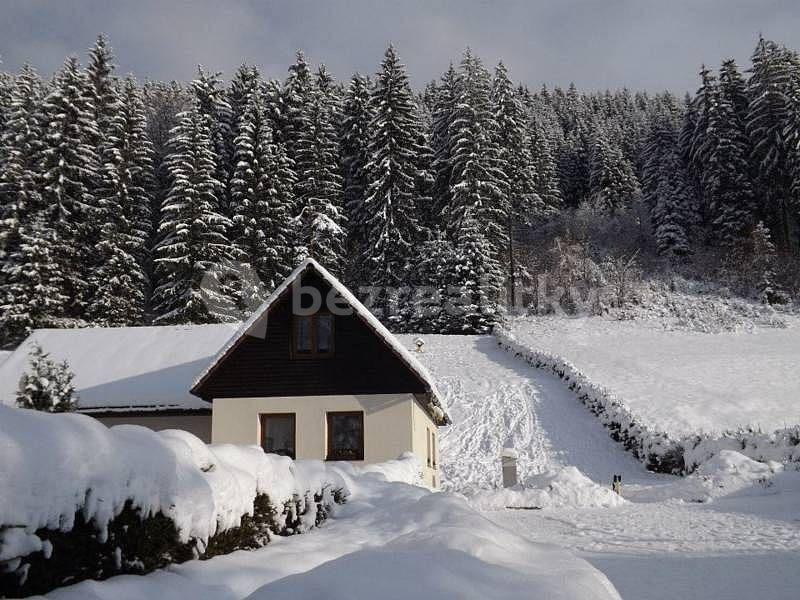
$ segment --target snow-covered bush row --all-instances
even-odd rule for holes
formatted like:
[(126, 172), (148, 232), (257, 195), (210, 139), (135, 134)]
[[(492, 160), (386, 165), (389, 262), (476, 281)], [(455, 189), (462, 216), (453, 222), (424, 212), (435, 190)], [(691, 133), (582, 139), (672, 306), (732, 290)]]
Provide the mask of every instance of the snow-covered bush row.
[(587, 408), (591, 410), (610, 431), (611, 437), (622, 444), (653, 471), (678, 474), (688, 474), (722, 450), (734, 450), (758, 461), (772, 460), (787, 463), (800, 463), (800, 426), (764, 433), (748, 428), (716, 434), (706, 433), (675, 439), (666, 433), (641, 422), (626, 404), (611, 391), (592, 381), (571, 362), (556, 354), (527, 347), (519, 343), (513, 333), (501, 328), (495, 328), (494, 334), (502, 348), (534, 367), (548, 371), (559, 377)]
[[(272, 534), (300, 533), (323, 521), (335, 503), (344, 501), (349, 492), (341, 473), (317, 461), (297, 461), (265, 453), (257, 446), (207, 445), (187, 432), (174, 430), (155, 432), (140, 426), (119, 426), (109, 429), (91, 417), (74, 414), (50, 414), (0, 405), (0, 598), (8, 586), (18, 585), (22, 591), (43, 591), (24, 588), (27, 578), (39, 585), (58, 585), (61, 581), (103, 577), (122, 572), (144, 572), (168, 563), (264, 545)], [(52, 576), (39, 578), (40, 570)]]

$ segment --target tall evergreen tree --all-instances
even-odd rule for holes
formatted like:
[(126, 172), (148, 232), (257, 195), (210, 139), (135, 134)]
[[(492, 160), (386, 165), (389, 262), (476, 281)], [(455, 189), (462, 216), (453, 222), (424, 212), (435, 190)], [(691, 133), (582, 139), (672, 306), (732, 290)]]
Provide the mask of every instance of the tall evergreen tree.
[(433, 211), (440, 222), (451, 201), (451, 189), (453, 164), (451, 157), (452, 144), (451, 135), (454, 131), (452, 126), (455, 113), (456, 103), (460, 92), (461, 80), (459, 75), (451, 62), (436, 89), (432, 116), (431, 143), (433, 154), (433, 168), (435, 176), (435, 181), (433, 189)]
[(62, 276), (63, 287), (60, 294), (69, 299), (65, 315), (82, 320), (89, 299), (90, 287), (86, 275), (86, 265), (92, 262), (96, 229), (100, 221), (94, 192), (99, 166), (95, 143), (99, 138), (94, 109), (85, 74), (80, 68), (76, 58), (70, 57), (56, 76), (53, 88), (43, 102), (43, 119), (47, 123), (39, 168), (42, 174), (42, 193), (46, 212), (45, 221), (54, 231), (55, 246), (51, 248), (51, 255)]
[(234, 127), (232, 110), (221, 77), (221, 73), (210, 73), (206, 71), (199, 65), (196, 78), (192, 82), (192, 86), (201, 114), (208, 118), (210, 130), (210, 136), (215, 163), (215, 178), (224, 186), (218, 192), (220, 208), (224, 214), (229, 214), (229, 182), (231, 174)]
[(274, 143), (270, 120), (261, 94), (254, 93), (249, 96), (239, 121), (235, 143), (236, 168), (232, 181), (233, 221), (234, 242), (256, 273), (261, 283), (271, 292), (293, 268), (293, 243), (292, 212), (294, 205), (292, 192), (295, 181), (295, 175), (282, 145)]
[(109, 326), (136, 324), (143, 321), (145, 307), (145, 295), (148, 290), (147, 261), (149, 256), (146, 250), (151, 234), (151, 194), (154, 182), (152, 161), (153, 149), (146, 133), (146, 117), (138, 86), (131, 76), (125, 80), (117, 110), (106, 131), (97, 201), (103, 222), (97, 247), (99, 263), (94, 273), (93, 294), (88, 312), (93, 322)]
[(515, 278), (516, 273), (515, 260), (515, 231), (520, 224), (526, 224), (545, 215), (545, 205), (535, 191), (536, 167), (530, 152), (530, 146), (527, 136), (526, 117), (521, 103), (514, 89), (504, 64), (500, 62), (496, 68), (492, 92), (493, 117), (497, 124), (496, 135), (499, 152), (499, 164), (505, 189), (508, 199), (505, 203), (505, 236), (508, 242), (508, 248), (506, 258), (510, 293), (508, 302), (512, 307), (516, 301)]
[[(364, 202), (367, 185), (365, 168), (368, 160), (368, 140), (373, 114), (370, 102), (370, 82), (367, 77), (357, 74), (352, 77), (345, 96), (340, 134), (340, 141), (345, 212), (348, 224), (348, 255), (352, 257), (362, 256), (366, 250), (366, 216), (364, 210)], [(365, 280), (364, 275), (355, 264), (351, 264), (347, 279), (354, 285)]]
[(619, 149), (611, 144), (603, 131), (599, 130), (595, 133), (592, 150), (590, 168), (590, 201), (596, 208), (613, 213), (630, 207), (639, 193), (639, 185), (631, 165), (624, 157)]
[(222, 319), (230, 301), (224, 282), (219, 280), (224, 271), (213, 269), (228, 260), (233, 260), (239, 256), (226, 235), (231, 223), (220, 211), (219, 195), (223, 186), (217, 178), (211, 133), (212, 121), (202, 110), (198, 98), (189, 110), (180, 115), (178, 124), (172, 134), (171, 144), (172, 151), (167, 161), (172, 184), (161, 211), (160, 233), (163, 239), (156, 249), (156, 261), (159, 284), (154, 293), (156, 323), (202, 323)]
[(114, 57), (106, 36), (99, 35), (95, 44), (89, 53), (90, 60), (86, 70), (89, 84), (89, 92), (94, 110), (94, 116), (100, 138), (98, 145), (102, 145), (119, 107), (120, 100), (117, 88), (117, 83), (113, 73), (115, 67), (113, 62)]
[(467, 50), (461, 64), (461, 87), (449, 133), (451, 170), (450, 201), (445, 213), (452, 238), (458, 240), (461, 227), (470, 219), (475, 219), (480, 225), (491, 250), (491, 259), (498, 263), (507, 251), (506, 217), (508, 213), (508, 188), (502, 168), (503, 164), (497, 137), (497, 124), (492, 114), (490, 101), (491, 89), (490, 77), (480, 60)]
[(791, 173), (789, 165), (789, 149), (786, 137), (790, 124), (790, 97), (792, 77), (800, 70), (800, 61), (795, 53), (773, 42), (760, 38), (753, 55), (751, 73), (747, 86), (750, 103), (747, 118), (746, 128), (752, 144), (751, 162), (756, 166), (760, 197), (764, 203), (761, 209), (767, 223), (772, 227), (780, 246), (788, 248), (790, 239)]
[(297, 205), (298, 256), (309, 256), (314, 258), (334, 273), (340, 273), (343, 267), (345, 247), (344, 213), (342, 193), (342, 180), (339, 165), (339, 148), (329, 96), (315, 86), (309, 104), (304, 111), (294, 115), (293, 131), (297, 135), (293, 143), (297, 178), (295, 189)]
[(707, 201), (715, 239), (724, 245), (733, 246), (746, 236), (754, 223), (754, 194), (749, 175), (748, 157), (750, 150), (743, 122), (740, 121), (743, 83), (733, 61), (726, 61), (720, 73), (719, 83), (713, 97), (708, 120), (709, 129), (706, 135), (706, 148), (705, 167), (701, 177)]
[(6, 126), (0, 139), (0, 195), (2, 211), (0, 222), (0, 346), (7, 347), (18, 343), (35, 328), (58, 325), (68, 299), (63, 294), (62, 274), (52, 254), (56, 246), (54, 223), (46, 219), (47, 211), (40, 192), (41, 186), (40, 159), (43, 148), (43, 126), (40, 111), (43, 91), (40, 79), (31, 67), (25, 66), (17, 77), (10, 98)]
[[(368, 186), (364, 203), (365, 249), (361, 258), (365, 279), (373, 285), (385, 288), (408, 283), (412, 247), (420, 241), (420, 226), (417, 215), (416, 180), (417, 132), (420, 128), (417, 118), (416, 109), (405, 69), (392, 45), (386, 51), (372, 92), (371, 105), (374, 116), (369, 128), (368, 159), (365, 169)], [(379, 299), (380, 304), (388, 301), (385, 293)], [(386, 308), (383, 303), (376, 308)]]

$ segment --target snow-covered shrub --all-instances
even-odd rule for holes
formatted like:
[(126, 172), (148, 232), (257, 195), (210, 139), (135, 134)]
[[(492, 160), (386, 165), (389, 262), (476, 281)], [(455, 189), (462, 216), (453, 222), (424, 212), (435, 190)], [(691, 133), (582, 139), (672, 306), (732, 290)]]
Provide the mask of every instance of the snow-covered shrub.
[(265, 454), (258, 446), (208, 445), (187, 432), (174, 430), (155, 432), (139, 426), (123, 425), (109, 429), (91, 417), (74, 414), (48, 414), (0, 405), (0, 547), (0, 596), (41, 593), (58, 586), (88, 578), (99, 579), (122, 573), (143, 573), (176, 562), (264, 546), (272, 535), (293, 535), (317, 526), (329, 516), (335, 504), (344, 502), (349, 492), (341, 472), (318, 461), (293, 461), (287, 457)]
[(38, 343), (31, 349), (29, 357), (30, 371), (23, 374), (20, 379), (17, 400), (18, 407), (50, 412), (67, 412), (75, 410), (77, 403), (74, 386), (72, 382), (74, 375), (70, 370), (67, 362), (55, 363)]

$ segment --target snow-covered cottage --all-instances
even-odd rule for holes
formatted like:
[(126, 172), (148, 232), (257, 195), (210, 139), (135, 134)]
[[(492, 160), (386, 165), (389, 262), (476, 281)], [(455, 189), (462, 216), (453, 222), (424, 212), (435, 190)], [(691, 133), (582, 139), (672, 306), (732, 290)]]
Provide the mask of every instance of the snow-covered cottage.
[(437, 486), (438, 427), (450, 422), (440, 403), (433, 379), (416, 358), (334, 277), (313, 259), (304, 260), (244, 324), (45, 330), (37, 330), (0, 365), (0, 402), (14, 403), (18, 379), (27, 368), (28, 354), (36, 342), (56, 360), (67, 360), (75, 376), (80, 412), (90, 414), (108, 425), (133, 423), (157, 429), (182, 428), (215, 443), (260, 444), (265, 450), (303, 459), (343, 460), (368, 463), (389, 460), (409, 451), (416, 454), (424, 467), (424, 477), (430, 485)]

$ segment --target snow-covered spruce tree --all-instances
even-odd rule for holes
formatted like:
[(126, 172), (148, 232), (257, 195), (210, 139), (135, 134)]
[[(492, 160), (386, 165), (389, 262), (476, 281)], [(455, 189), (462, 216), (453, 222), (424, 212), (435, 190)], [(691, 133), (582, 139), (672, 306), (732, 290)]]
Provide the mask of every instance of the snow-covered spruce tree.
[(587, 130), (582, 126), (567, 133), (563, 144), (557, 153), (558, 167), (558, 178), (564, 202), (568, 207), (577, 207), (588, 199), (590, 190), (590, 137)]
[[(243, 64), (239, 66), (232, 79), (227, 94), (231, 117), (231, 126), (235, 128), (231, 143), (239, 134), (237, 129), (248, 106), (250, 99), (253, 94), (261, 94), (263, 85), (259, 71), (256, 67)], [(236, 164), (236, 159), (233, 158), (232, 172)], [(229, 151), (232, 157), (234, 153), (233, 146)]]
[(307, 122), (313, 97), (315, 93), (314, 79), (309, 65), (302, 51), (297, 51), (295, 63), (289, 67), (289, 75), (284, 83), (281, 93), (283, 110), (279, 118), (280, 123), (276, 130), (280, 132), (280, 140), (284, 143), (290, 159), (297, 161), (296, 148)]
[(490, 259), (499, 265), (507, 253), (506, 219), (508, 212), (508, 189), (499, 145), (497, 141), (497, 124), (491, 112), (491, 83), (489, 74), (480, 60), (467, 50), (464, 55), (460, 70), (461, 85), (449, 133), (451, 146), (450, 151), (451, 175), (449, 204), (444, 211), (451, 238), (458, 244), (460, 239), (460, 231), (468, 217), (477, 221), (491, 250)]
[(487, 333), (500, 318), (497, 298), (501, 295), (502, 271), (497, 262), (491, 258), (491, 245), (484, 235), (484, 224), (468, 215), (463, 223), (455, 250), (455, 262), (453, 266), (453, 279), (455, 283), (448, 295), (449, 304), (447, 308), (451, 313), (457, 327), (446, 333)]
[(460, 288), (456, 275), (457, 255), (451, 242), (442, 234), (435, 239), (427, 241), (419, 246), (415, 255), (415, 268), (413, 276), (414, 286), (410, 304), (410, 312), (407, 316), (405, 326), (407, 331), (423, 333), (444, 333), (461, 330), (462, 323), (461, 316), (452, 309), (452, 296), (457, 295)]
[(642, 187), (643, 199), (649, 210), (658, 252), (666, 256), (683, 256), (690, 252), (691, 231), (697, 220), (694, 205), (695, 201), (690, 179), (681, 159), (675, 115), (667, 114), (656, 120), (646, 140), (643, 152)]
[(744, 123), (740, 121), (741, 103), (741, 91), (743, 83), (733, 61), (726, 61), (721, 68), (719, 82), (713, 97), (708, 119), (709, 129), (707, 133), (705, 165), (701, 178), (711, 220), (713, 238), (719, 243), (726, 246), (734, 246), (744, 238), (754, 223), (755, 211), (754, 193), (749, 174), (748, 156), (750, 152), (749, 141), (745, 132)]
[(376, 300), (375, 309), (381, 311), (387, 310), (389, 299), (387, 289), (407, 284), (412, 266), (409, 261), (413, 247), (421, 241), (420, 226), (417, 216), (416, 179), (417, 133), (420, 128), (415, 105), (405, 69), (392, 45), (386, 51), (372, 91), (370, 104), (374, 116), (369, 128), (368, 147), (368, 159), (365, 169), (367, 188), (363, 208), (365, 240), (364, 254), (358, 259), (366, 282), (383, 289)]
[(800, 71), (800, 61), (796, 53), (771, 41), (760, 38), (752, 58), (751, 75), (746, 86), (750, 102), (747, 117), (746, 129), (752, 145), (750, 162), (756, 166), (758, 186), (757, 194), (762, 201), (761, 212), (766, 222), (778, 235), (779, 245), (785, 248), (789, 247), (790, 234), (791, 190), (790, 150), (786, 135), (791, 132), (791, 108), (790, 97), (793, 79)]
[[(266, 109), (263, 95), (255, 92), (249, 96), (238, 123), (235, 141), (235, 158), (236, 166), (231, 183), (233, 218), (232, 239), (268, 291), (274, 289), (293, 268), (293, 245), (292, 212), (294, 205), (292, 192), (295, 181), (295, 175), (282, 145), (274, 143), (270, 121)], [(252, 300), (244, 297), (244, 303)]]
[(548, 216), (557, 214), (562, 209), (563, 199), (559, 183), (557, 165), (553, 149), (553, 145), (543, 125), (532, 120), (528, 126), (529, 132), (526, 143), (533, 166), (532, 170), (534, 175), (533, 186), (534, 192), (541, 202), (542, 216)]
[(97, 205), (103, 219), (97, 249), (98, 263), (93, 274), (92, 288), (94, 292), (87, 312), (92, 322), (106, 326), (119, 326), (141, 323), (144, 317), (145, 297), (149, 282), (146, 261), (150, 258), (146, 249), (151, 235), (151, 194), (154, 183), (152, 156), (154, 151), (146, 133), (146, 117), (138, 86), (132, 76), (125, 79), (116, 111), (106, 130), (97, 198)]
[[(172, 132), (171, 146), (172, 152), (166, 160), (172, 183), (161, 210), (160, 233), (162, 240), (156, 249), (156, 268), (159, 284), (154, 291), (155, 321), (159, 323), (206, 323), (226, 318), (231, 301), (225, 282), (220, 279), (224, 272), (212, 269), (225, 261), (239, 259), (239, 254), (226, 236), (231, 221), (221, 213), (218, 196), (222, 187), (216, 176), (210, 118), (201, 111), (199, 99), (195, 101), (191, 108), (180, 115), (178, 124)], [(201, 291), (201, 283), (206, 285)]]
[[(367, 185), (365, 169), (368, 159), (368, 137), (373, 115), (370, 103), (370, 92), (371, 84), (368, 78), (356, 73), (351, 80), (345, 95), (340, 133), (340, 146), (343, 180), (344, 203), (348, 226), (347, 247), (348, 255), (352, 257), (362, 256), (366, 250), (366, 216), (364, 212), (364, 202)], [(366, 280), (364, 274), (355, 261), (349, 261), (347, 279), (350, 284), (356, 286)]]
[(456, 104), (460, 91), (461, 82), (460, 77), (451, 62), (435, 91), (434, 104), (432, 115), (431, 138), (431, 145), (433, 153), (433, 168), (435, 180), (433, 188), (433, 203), (432, 212), (439, 222), (443, 221), (442, 216), (450, 204), (451, 196), (452, 165), (451, 154), (452, 144), (451, 135), (453, 131), (452, 124), (454, 118)]
[(234, 126), (231, 106), (221, 79), (221, 73), (208, 73), (199, 65), (196, 78), (192, 82), (192, 88), (198, 102), (200, 113), (208, 118), (215, 163), (215, 178), (221, 183), (222, 188), (218, 193), (218, 198), (220, 205), (220, 210), (227, 215), (229, 211), (229, 180), (231, 175), (232, 157), (230, 153), (233, 147)]
[(69, 299), (65, 316), (77, 319), (84, 319), (90, 291), (86, 267), (92, 260), (97, 229), (100, 221), (94, 191), (100, 166), (95, 144), (99, 137), (90, 90), (85, 73), (80, 68), (76, 58), (70, 56), (56, 76), (54, 85), (42, 104), (42, 118), (45, 126), (39, 168), (42, 178), (41, 189), (46, 215), (43, 222), (54, 231), (54, 245), (49, 251), (61, 275), (61, 294)]
[(114, 68), (112, 50), (106, 37), (101, 34), (97, 39), (95, 44), (89, 53), (90, 59), (86, 71), (90, 88), (89, 92), (94, 110), (94, 116), (100, 138), (99, 144), (101, 147), (111, 127), (111, 123), (119, 108), (119, 97), (116, 79), (113, 74)]
[(345, 245), (344, 214), (342, 192), (342, 180), (340, 171), (338, 142), (329, 98), (316, 85), (306, 112), (296, 115), (297, 119), (293, 125), (297, 137), (294, 143), (296, 182), (295, 190), (298, 209), (296, 218), (297, 244), (296, 252), (298, 257), (309, 256), (314, 258), (335, 274), (341, 274), (344, 262)]
[(46, 220), (47, 214), (40, 191), (39, 159), (41, 154), (43, 124), (39, 112), (43, 91), (38, 75), (27, 65), (17, 77), (11, 95), (6, 127), (0, 139), (0, 193), (2, 212), (0, 216), (0, 346), (5, 347), (16, 345), (36, 327), (56, 326), (64, 312), (67, 299), (63, 294), (62, 274), (52, 254), (57, 245), (53, 223)]
[(630, 163), (625, 159), (620, 150), (609, 142), (604, 132), (599, 129), (595, 133), (592, 148), (590, 164), (590, 201), (594, 207), (612, 214), (627, 209), (632, 205), (639, 194), (639, 185)]
[(57, 413), (74, 411), (77, 407), (77, 399), (73, 383), (74, 375), (70, 370), (67, 361), (56, 364), (38, 343), (33, 346), (29, 354), (29, 371), (24, 373), (20, 378), (16, 401), (17, 405), (21, 408)]
[(5, 125), (0, 134), (0, 261), (5, 261), (19, 246), (19, 230), (30, 211), (38, 201), (37, 160), (40, 153), (42, 130), (38, 115), (42, 94), (42, 86), (40, 78), (30, 66), (26, 65), (18, 75), (10, 92), (4, 117)]

